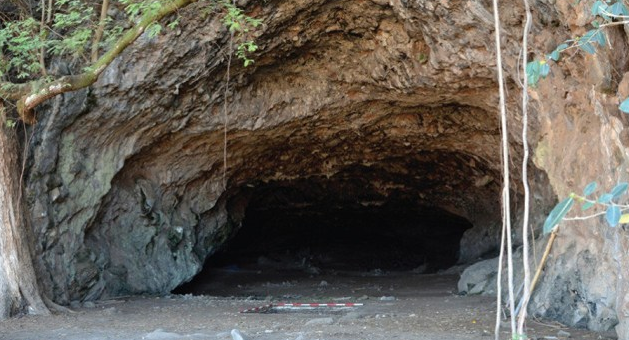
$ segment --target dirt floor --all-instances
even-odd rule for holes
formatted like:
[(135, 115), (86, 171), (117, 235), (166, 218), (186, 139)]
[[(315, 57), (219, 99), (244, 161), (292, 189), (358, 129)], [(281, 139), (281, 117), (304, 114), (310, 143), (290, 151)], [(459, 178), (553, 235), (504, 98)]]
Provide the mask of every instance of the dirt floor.
[[(493, 339), (495, 312), (495, 298), (480, 296), (460, 296), (456, 294), (457, 274), (416, 274), (412, 272), (339, 272), (315, 274), (300, 270), (286, 271), (234, 268), (210, 270), (202, 282), (187, 288), (205, 295), (172, 295), (164, 297), (134, 297), (86, 304), (76, 309), (75, 313), (50, 316), (28, 316), (0, 322), (0, 339), (17, 340), (66, 339), (70, 340), (127, 339), (173, 340), (178, 339), (240, 339), (259, 340), (406, 339), (410, 340), (447, 339), (452, 340)], [(569, 334), (571, 339), (616, 339), (614, 334), (599, 334), (531, 320), (528, 325), (530, 339), (563, 339)], [(313, 310), (273, 311), (266, 313), (240, 313), (241, 310), (278, 302), (356, 302), (364, 305), (346, 309), (326, 307)], [(506, 325), (503, 329), (501, 339), (509, 339)]]

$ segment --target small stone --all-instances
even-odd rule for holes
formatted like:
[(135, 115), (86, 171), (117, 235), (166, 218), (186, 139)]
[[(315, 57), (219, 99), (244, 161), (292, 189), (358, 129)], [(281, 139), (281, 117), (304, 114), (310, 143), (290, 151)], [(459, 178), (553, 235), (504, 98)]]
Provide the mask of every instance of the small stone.
[(330, 325), (334, 322), (333, 318), (329, 317), (324, 317), (326, 318), (318, 318), (309, 320), (305, 325), (307, 326), (320, 325)]
[(96, 306), (94, 302), (90, 301), (87, 301), (83, 303), (83, 307), (88, 308), (95, 308)]
[(61, 197), (61, 192), (59, 188), (55, 188), (50, 191), (50, 196), (53, 202), (59, 202)]
[(362, 296), (358, 298), (359, 301), (368, 300), (369, 298), (369, 296), (365, 295)]
[(82, 308), (81, 307), (81, 305), (80, 301), (74, 300), (70, 302), (70, 307), (74, 309)]
[(324, 280), (322, 280), (319, 284), (320, 287), (323, 287), (328, 286), (328, 282)]
[(112, 308), (108, 308), (104, 310), (103, 309), (103, 314), (108, 315), (112, 315), (117, 313), (117, 309), (114, 307), (110, 307)]
[(362, 318), (364, 315), (358, 312), (350, 312), (348, 313), (342, 317), (341, 318), (342, 321), (355, 320)]
[(380, 296), (380, 301), (394, 301), (397, 299), (393, 296), (382, 296), (381, 298)]
[(244, 336), (242, 335), (240, 331), (236, 329), (232, 329), (230, 334), (233, 340), (245, 340)]
[(176, 333), (166, 332), (164, 330), (160, 329), (156, 329), (156, 330), (142, 337), (142, 339), (153, 340), (171, 340), (180, 339), (181, 335)]
[(561, 330), (560, 330), (557, 332), (557, 336), (561, 338), (570, 338), (571, 336), (572, 335), (568, 332)]

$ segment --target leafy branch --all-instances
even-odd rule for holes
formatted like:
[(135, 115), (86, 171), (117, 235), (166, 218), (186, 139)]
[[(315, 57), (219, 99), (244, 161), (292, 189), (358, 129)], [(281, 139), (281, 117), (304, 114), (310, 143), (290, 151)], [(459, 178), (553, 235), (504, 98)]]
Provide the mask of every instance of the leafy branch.
[(257, 51), (258, 47), (253, 40), (249, 38), (248, 33), (259, 26), (263, 22), (259, 19), (253, 18), (245, 14), (244, 11), (233, 4), (230, 1), (224, 0), (220, 4), (226, 9), (226, 13), (223, 18), (223, 22), (231, 33), (238, 33), (235, 35), (237, 42), (236, 56), (244, 62), (244, 66), (246, 67), (252, 64), (255, 61), (249, 57), (250, 53)]
[[(589, 198), (595, 193), (597, 186), (597, 182), (592, 182), (585, 187), (582, 195), (572, 193), (554, 207), (545, 221), (543, 228), (543, 233), (548, 234), (554, 230), (562, 220), (584, 220), (604, 215), (606, 220), (610, 227), (616, 227), (620, 224), (625, 224), (629, 223), (629, 214), (623, 214), (623, 212), (629, 210), (629, 205), (623, 204), (619, 204), (616, 200), (626, 193), (629, 187), (629, 183), (623, 182), (619, 183), (611, 190), (597, 197)], [(595, 207), (603, 208), (605, 210), (586, 216), (566, 218), (565, 216), (569, 213), (575, 202), (581, 202), (581, 211), (585, 211)]]
[[(18, 114), (23, 121), (30, 124), (36, 122), (32, 110), (45, 101), (59, 94), (76, 90), (92, 85), (108, 65), (142, 34), (146, 32), (151, 38), (162, 31), (161, 19), (198, 0), (117, 0), (125, 6), (125, 12), (135, 24), (125, 32), (106, 15), (109, 0), (103, 0), (100, 17), (96, 26), (91, 19), (95, 16), (94, 9), (85, 2), (78, 0), (55, 0), (56, 9), (53, 16), (50, 0), (47, 15), (53, 19), (49, 26), (43, 29), (44, 1), (42, 1), (42, 19), (40, 23), (32, 17), (14, 22), (4, 22), (4, 27), (0, 26), (0, 99), (15, 101)], [(254, 62), (249, 55), (259, 49), (251, 37), (251, 31), (261, 24), (261, 20), (246, 15), (243, 10), (225, 0), (205, 0), (211, 4), (218, 4), (225, 11), (222, 21), (237, 40), (236, 56), (244, 61), (244, 67)], [(43, 51), (48, 51), (51, 55), (69, 56), (82, 59), (88, 66), (79, 74), (55, 78), (51, 76), (43, 77), (38, 72), (45, 69)], [(100, 58), (97, 51), (104, 44), (109, 44), (106, 51)], [(179, 17), (167, 26), (172, 29), (179, 23)], [(83, 54), (91, 49), (90, 58)], [(13, 83), (10, 79), (18, 80)]]
[[(629, 24), (629, 10), (622, 0), (608, 1), (597, 0), (591, 8), (591, 14), (594, 18), (591, 24), (594, 27), (581, 36), (569, 39), (555, 48), (551, 53), (542, 58), (527, 63), (526, 70), (528, 84), (532, 86), (536, 86), (540, 80), (546, 77), (550, 72), (550, 62), (560, 62), (561, 54), (572, 49), (578, 49), (583, 51), (588, 54), (595, 54), (598, 47), (602, 47), (607, 43), (603, 29), (612, 26)], [(629, 97), (620, 103), (619, 107), (620, 111), (629, 114)]]
[(77, 75), (65, 76), (52, 80), (40, 79), (21, 84), (15, 84), (8, 82), (0, 82), (0, 97), (11, 100), (16, 100), (18, 113), (24, 122), (32, 124), (35, 120), (32, 110), (45, 101), (57, 95), (87, 87), (94, 83), (107, 66), (143, 33), (150, 25), (183, 7), (198, 0), (173, 0), (164, 3), (158, 11), (143, 14), (137, 24), (126, 32), (115, 44), (115, 45), (82, 73)]

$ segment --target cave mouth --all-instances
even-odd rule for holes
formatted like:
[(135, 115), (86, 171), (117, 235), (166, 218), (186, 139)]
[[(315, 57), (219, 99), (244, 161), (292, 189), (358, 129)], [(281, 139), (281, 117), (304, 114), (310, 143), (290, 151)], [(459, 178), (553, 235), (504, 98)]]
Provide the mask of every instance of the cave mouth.
[(426, 274), (439, 272), (456, 264), (459, 259), (461, 239), (465, 231), (473, 227), (472, 223), (465, 218), (439, 207), (422, 204), (405, 193), (398, 192), (384, 197), (368, 190), (369, 186), (358, 183), (337, 182), (333, 179), (325, 181), (313, 181), (305, 180), (266, 184), (235, 196), (228, 204), (234, 210), (242, 209), (244, 217), (239, 228), (218, 252), (208, 258), (202, 271), (189, 282), (175, 289), (173, 293), (214, 294), (218, 292), (205, 289), (211, 286), (208, 281), (225, 279), (216, 271), (263, 273), (289, 280), (293, 278), (332, 275), (378, 275), (388, 273), (405, 274)]
[(459, 250), (459, 243), (463, 232), (472, 226), (467, 220), (436, 207), (417, 207), (408, 202), (388, 202), (379, 206), (331, 206), (326, 204), (322, 206), (302, 206), (279, 208), (252, 207), (248, 209), (241, 230), (226, 246), (225, 250), (214, 256), (210, 263), (219, 266), (262, 264), (266, 261), (276, 262), (297, 261), (295, 264), (313, 272), (322, 271), (377, 271), (414, 270), (424, 272), (433, 272), (450, 267), (456, 263)]

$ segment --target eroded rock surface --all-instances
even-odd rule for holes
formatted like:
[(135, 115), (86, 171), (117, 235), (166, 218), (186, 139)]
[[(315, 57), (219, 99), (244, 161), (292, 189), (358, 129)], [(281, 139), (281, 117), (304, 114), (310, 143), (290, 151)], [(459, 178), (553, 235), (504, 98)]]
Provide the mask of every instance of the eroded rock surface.
[[(248, 3), (247, 10), (265, 23), (256, 33), (259, 47), (253, 67), (233, 66), (225, 104), (226, 56), (229, 36), (218, 17), (199, 17), (194, 5), (184, 10), (182, 27), (155, 39), (145, 37), (108, 68), (93, 88), (52, 100), (36, 128), (27, 178), (27, 193), (38, 256), (38, 270), (47, 293), (59, 303), (131, 294), (167, 292), (196, 275), (206, 258), (238, 231), (251, 197), (247, 192), (267, 185), (334, 178), (340, 181), (336, 189), (361, 188), (355, 203), (385, 201), (390, 197), (412, 197), (419, 206), (434, 206), (467, 219), (473, 226), (462, 237), (459, 262), (470, 262), (496, 249), (499, 236), (500, 160), (492, 17), (488, 1), (307, 1)], [(536, 230), (556, 199), (598, 177), (607, 185), (626, 176), (626, 119), (618, 114), (616, 90), (629, 61), (617, 51), (627, 49), (626, 35), (620, 30), (611, 33), (615, 50), (594, 56), (575, 55), (553, 68), (553, 76), (533, 91), (530, 144), (534, 149), (534, 162), (529, 166), (534, 193), (532, 222)], [(627, 329), (626, 256), (615, 251), (626, 246), (628, 237), (595, 221), (581, 227), (564, 229), (532, 309), (542, 315), (597, 329), (613, 327), (618, 312), (622, 333)], [(572, 34), (583, 31), (585, 23), (562, 3), (536, 2), (533, 46), (540, 54)], [(522, 10), (510, 2), (502, 7), (509, 86), (513, 167), (516, 171), (521, 153), (516, 79)], [(514, 177), (514, 212), (522, 208), (517, 173)], [(587, 270), (578, 269), (583, 262), (598, 264)], [(600, 276), (610, 278), (601, 290)], [(578, 312), (583, 318), (566, 318)], [(227, 168), (223, 170), (225, 144)]]

